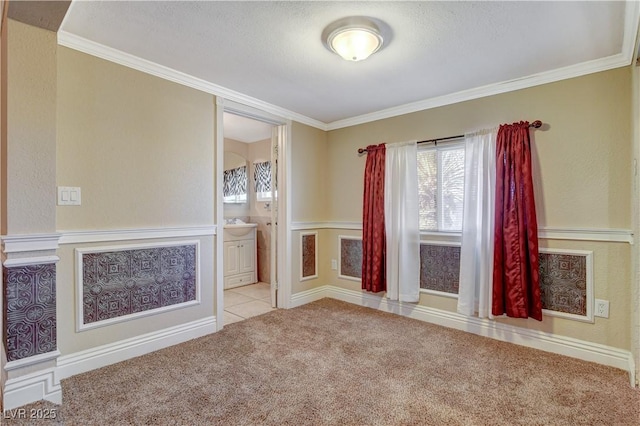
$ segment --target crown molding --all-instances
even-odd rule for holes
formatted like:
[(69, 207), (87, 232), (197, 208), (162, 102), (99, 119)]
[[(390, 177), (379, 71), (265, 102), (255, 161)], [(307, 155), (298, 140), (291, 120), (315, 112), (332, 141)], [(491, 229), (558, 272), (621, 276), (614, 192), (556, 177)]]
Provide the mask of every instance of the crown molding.
[(528, 76), (508, 81), (491, 84), (437, 97), (427, 99), (345, 119), (332, 122), (327, 125), (328, 130), (334, 130), (407, 114), (476, 99), (550, 83), (629, 65), (630, 61), (627, 57), (628, 55), (618, 54), (612, 56)]
[(614, 55), (520, 78), (491, 84), (381, 110), (366, 114), (326, 123), (243, 94), (158, 64), (100, 44), (62, 30), (58, 32), (58, 44), (85, 53), (183, 85), (271, 113), (286, 119), (293, 120), (326, 131), (334, 130), (457, 103), (537, 86), (630, 65), (634, 57), (640, 17), (640, 2), (626, 0), (624, 29), (621, 53)]
[(630, 65), (634, 57), (634, 52), (636, 48), (636, 41), (640, 20), (640, 2), (634, 1), (626, 1), (623, 41), (620, 53), (607, 57), (581, 63), (508, 81), (500, 82), (407, 104), (328, 123), (327, 130), (334, 130), (429, 109), (532, 87), (626, 66)]
[(72, 49), (158, 77), (173, 82), (245, 105), (273, 114), (287, 120), (292, 120), (326, 131), (327, 124), (320, 121), (232, 90), (176, 70), (98, 43), (62, 30), (57, 33), (58, 45)]

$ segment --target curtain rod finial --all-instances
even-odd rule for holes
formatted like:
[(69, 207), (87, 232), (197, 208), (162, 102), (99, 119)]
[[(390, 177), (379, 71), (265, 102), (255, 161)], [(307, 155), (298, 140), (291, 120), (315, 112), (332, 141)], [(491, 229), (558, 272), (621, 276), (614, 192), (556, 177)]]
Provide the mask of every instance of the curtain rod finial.
[(541, 120), (537, 120), (532, 123), (531, 122), (531, 127), (536, 128), (540, 128), (542, 126), (542, 122)]

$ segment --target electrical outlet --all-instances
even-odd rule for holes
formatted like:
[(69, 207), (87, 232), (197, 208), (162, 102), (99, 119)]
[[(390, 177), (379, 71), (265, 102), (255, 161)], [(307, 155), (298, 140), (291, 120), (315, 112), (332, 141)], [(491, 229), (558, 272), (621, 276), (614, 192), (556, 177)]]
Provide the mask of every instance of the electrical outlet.
[(337, 270), (337, 261), (336, 259), (332, 259), (331, 262), (331, 269), (333, 270)]
[(605, 300), (596, 299), (595, 302), (595, 311), (594, 315), (597, 317), (609, 318), (609, 301)]

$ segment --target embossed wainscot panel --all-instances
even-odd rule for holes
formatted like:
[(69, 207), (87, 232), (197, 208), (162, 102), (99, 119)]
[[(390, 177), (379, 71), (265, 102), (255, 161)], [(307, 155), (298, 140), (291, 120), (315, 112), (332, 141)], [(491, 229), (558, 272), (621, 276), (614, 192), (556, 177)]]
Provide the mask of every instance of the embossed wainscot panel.
[(578, 255), (555, 253), (541, 253), (539, 258), (540, 266), (540, 284), (543, 309), (583, 316), (587, 315), (587, 258), (583, 255)]
[(172, 246), (148, 247), (128, 250), (96, 251), (84, 252), (80, 251), (82, 270), (82, 302), (83, 324), (89, 324), (177, 305), (197, 299), (197, 244)]
[(56, 267), (55, 263), (16, 267), (5, 267), (3, 275), (6, 290), (4, 304), (6, 316), (6, 325), (5, 335), (8, 361), (13, 361), (57, 350), (56, 329)]
[(460, 246), (450, 246), (426, 244), (420, 244), (420, 288), (447, 293), (458, 294), (459, 286), (460, 260)]
[(360, 280), (362, 276), (362, 241), (363, 240), (349, 237), (339, 236), (340, 246), (340, 271), (339, 275), (343, 278)]
[(317, 251), (317, 232), (305, 233), (301, 234), (302, 260), (301, 277), (306, 279), (317, 277), (316, 265)]

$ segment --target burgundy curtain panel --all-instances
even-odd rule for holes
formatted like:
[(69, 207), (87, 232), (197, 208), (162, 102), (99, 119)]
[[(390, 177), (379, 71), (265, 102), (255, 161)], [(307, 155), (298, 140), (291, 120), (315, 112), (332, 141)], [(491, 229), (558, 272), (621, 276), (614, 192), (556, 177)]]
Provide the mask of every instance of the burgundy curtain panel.
[(386, 151), (384, 143), (379, 145), (371, 145), (367, 147), (367, 158), (364, 177), (363, 222), (362, 245), (362, 289), (373, 292), (386, 291), (386, 254), (384, 190), (385, 186), (385, 157)]
[(531, 317), (537, 320), (542, 321), (542, 305), (540, 293), (539, 272), (538, 238), (531, 165), (531, 149), (528, 121), (507, 125), (501, 125), (498, 132), (496, 146), (496, 183), (493, 293), (492, 313), (497, 316), (505, 314), (510, 317), (523, 318)]

